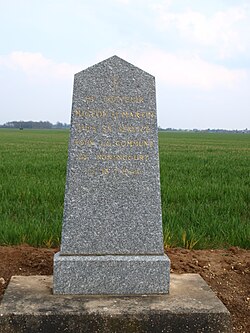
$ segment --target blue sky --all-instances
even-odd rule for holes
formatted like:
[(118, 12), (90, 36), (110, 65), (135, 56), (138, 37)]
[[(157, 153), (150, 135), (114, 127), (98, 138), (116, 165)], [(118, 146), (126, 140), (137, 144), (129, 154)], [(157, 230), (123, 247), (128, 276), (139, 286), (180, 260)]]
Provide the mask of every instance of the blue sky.
[(161, 127), (188, 128), (214, 128), (237, 129), (250, 128), (250, 1), (246, 0), (110, 0), (7, 0), (0, 0), (0, 86), (1, 90), (0, 107), (0, 123), (15, 120), (43, 120), (69, 122), (70, 118), (73, 78), (73, 74), (115, 54), (155, 76), (157, 91), (158, 122)]

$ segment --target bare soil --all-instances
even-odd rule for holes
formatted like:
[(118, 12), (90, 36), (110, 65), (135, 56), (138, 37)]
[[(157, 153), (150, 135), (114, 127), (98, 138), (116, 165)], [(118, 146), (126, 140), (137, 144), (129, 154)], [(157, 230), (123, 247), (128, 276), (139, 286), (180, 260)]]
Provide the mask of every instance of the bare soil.
[[(233, 247), (227, 250), (189, 250), (177, 248), (166, 250), (171, 260), (171, 272), (178, 273), (199, 273), (226, 306), (232, 315), (233, 332), (242, 333), (250, 333), (250, 251)], [(53, 272), (53, 254), (59, 250), (55, 249), (34, 248), (29, 246), (24, 245), (22, 246), (14, 246), (6, 247), (0, 246), (0, 301), (5, 290), (12, 275), (51, 275)]]

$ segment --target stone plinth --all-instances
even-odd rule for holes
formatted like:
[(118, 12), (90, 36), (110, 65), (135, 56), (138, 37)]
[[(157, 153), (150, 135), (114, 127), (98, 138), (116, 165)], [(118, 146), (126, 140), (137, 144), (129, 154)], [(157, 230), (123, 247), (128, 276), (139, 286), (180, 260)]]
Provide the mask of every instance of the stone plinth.
[(156, 295), (120, 297), (57, 295), (52, 295), (52, 277), (42, 276), (23, 276), (13, 277), (7, 289), (0, 307), (0, 333), (57, 333), (61, 332), (108, 333), (126, 332), (143, 333), (198, 333), (202, 332), (209, 333), (231, 333), (230, 315), (226, 308), (210, 289), (201, 277), (195, 274), (171, 275), (170, 294), (166, 295)]
[(167, 293), (169, 289), (169, 260), (164, 256), (75, 256), (60, 256), (58, 253), (55, 257), (55, 266), (54, 279), (58, 282), (54, 287), (54, 293), (59, 294), (81, 294), (83, 289), (85, 294), (114, 295), (119, 295), (126, 294), (130, 295), (143, 294), (158, 294)]

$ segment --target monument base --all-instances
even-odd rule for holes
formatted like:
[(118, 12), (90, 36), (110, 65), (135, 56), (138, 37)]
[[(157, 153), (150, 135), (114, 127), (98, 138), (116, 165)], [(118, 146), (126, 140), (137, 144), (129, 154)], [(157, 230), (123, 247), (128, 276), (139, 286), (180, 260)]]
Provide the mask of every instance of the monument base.
[(125, 256), (119, 255), (81, 256), (61, 255), (59, 251), (54, 258), (54, 283), (53, 290), (54, 294), (66, 294), (97, 295), (131, 295), (154, 294), (163, 294), (169, 292), (169, 282), (170, 260), (166, 255), (151, 255)]
[(65, 332), (72, 333), (79, 332), (92, 333), (96, 332), (109, 333), (122, 332), (151, 333), (188, 333), (209, 332), (231, 333), (230, 314), (222, 303), (215, 295), (201, 277), (196, 274), (185, 274), (181, 275), (171, 274), (170, 294), (156, 296), (150, 295), (142, 296), (119, 297), (56, 295), (52, 295), (52, 276), (14, 276), (11, 280), (0, 305), (0, 333), (54, 333)]

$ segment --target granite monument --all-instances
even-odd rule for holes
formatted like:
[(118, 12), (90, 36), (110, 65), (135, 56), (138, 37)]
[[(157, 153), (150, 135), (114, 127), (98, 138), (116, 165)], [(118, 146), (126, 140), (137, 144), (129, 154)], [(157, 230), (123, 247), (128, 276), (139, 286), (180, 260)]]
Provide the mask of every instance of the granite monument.
[(76, 74), (74, 80), (71, 127), (64, 208), (64, 212), (61, 249), (54, 257), (54, 294), (115, 294), (120, 295), (169, 293), (169, 258), (164, 254), (163, 247), (159, 171), (158, 142), (155, 85), (154, 77), (120, 58), (114, 56)]

